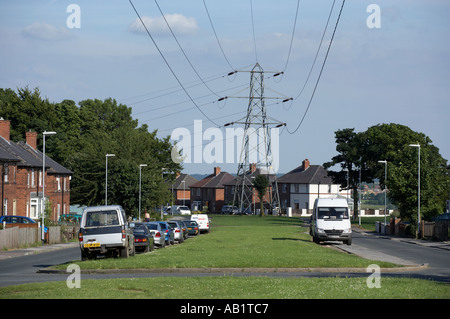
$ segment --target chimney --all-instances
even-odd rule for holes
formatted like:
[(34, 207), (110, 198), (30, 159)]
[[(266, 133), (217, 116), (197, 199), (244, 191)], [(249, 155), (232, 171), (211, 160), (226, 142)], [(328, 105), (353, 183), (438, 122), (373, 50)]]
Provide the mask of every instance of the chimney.
[(214, 167), (214, 175), (216, 176), (220, 174), (220, 169), (221, 171), (220, 167)]
[(26, 132), (26, 143), (35, 150), (37, 149), (37, 132), (33, 132), (29, 131), (30, 132)]
[(310, 164), (310, 163), (308, 159), (304, 159), (306, 160), (302, 161), (303, 170), (305, 170), (309, 168)]
[(10, 121), (6, 120), (5, 120), (2, 118), (0, 118), (0, 136), (7, 140), (9, 143), (10, 139)]

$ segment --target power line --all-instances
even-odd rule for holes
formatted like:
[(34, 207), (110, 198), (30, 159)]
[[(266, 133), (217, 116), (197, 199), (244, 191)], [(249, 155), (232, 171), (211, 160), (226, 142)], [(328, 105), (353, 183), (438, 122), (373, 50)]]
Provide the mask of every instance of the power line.
[(298, 13), (299, 8), (300, 0), (297, 1), (297, 5), (296, 12), (294, 22), (293, 29), (291, 37), (291, 39), (288, 54), (286, 63), (283, 70), (283, 74), (286, 71), (289, 61), (291, 53), (293, 42), (295, 32), (296, 28)]
[(164, 20), (172, 35), (181, 51), (189, 64), (194, 72), (200, 80), (204, 85), (210, 91), (217, 96), (218, 96), (205, 82), (201, 76), (199, 74), (193, 65), (182, 47), (169, 24), (157, 1), (158, 0), (154, 0), (154, 1)]
[(131, 0), (129, 0), (129, 1), (135, 12), (137, 16), (141, 22), (148, 35), (152, 41), (162, 58), (173, 75), (185, 93), (198, 110), (211, 122), (216, 126), (220, 126), (208, 117), (200, 108), (195, 102), (181, 82), (172, 68), (157, 44), (146, 26), (138, 12)]
[(328, 55), (335, 35), (336, 30), (338, 26), (343, 8), (345, 3), (345, 0), (343, 0), (342, 3), (340, 10), (333, 32), (323, 63), (313, 91), (310, 99), (306, 109), (300, 122), (294, 131), (291, 132), (286, 126), (286, 129), (289, 134), (295, 134), (296, 132), (301, 126), (308, 112), (315, 94), (316, 90), (322, 74)]
[(254, 22), (253, 6), (253, 2), (254, 1), (250, 0), (251, 18), (252, 25), (253, 37), (254, 49), (256, 62), (258, 62), (258, 57), (256, 45), (255, 29)]
[(230, 68), (234, 70), (234, 69), (226, 55), (222, 46), (217, 35), (216, 31), (211, 18), (208, 8), (206, 4), (205, 0), (203, 0), (203, 3), (207, 14), (214, 34), (217, 42), (222, 53), (226, 61)]

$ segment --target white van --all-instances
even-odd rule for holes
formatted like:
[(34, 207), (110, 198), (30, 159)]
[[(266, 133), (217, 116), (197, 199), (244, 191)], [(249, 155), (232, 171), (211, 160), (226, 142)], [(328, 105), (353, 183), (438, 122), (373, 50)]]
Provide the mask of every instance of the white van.
[(321, 241), (341, 241), (351, 246), (352, 241), (352, 235), (350, 217), (347, 200), (342, 198), (319, 198), (315, 200), (313, 212), (311, 217), (310, 234), (313, 238), (314, 242), (318, 243)]
[(98, 255), (113, 256), (120, 256), (124, 258), (134, 254), (135, 252), (133, 231), (129, 228), (125, 212), (121, 206), (115, 205), (106, 206), (88, 207), (83, 211), (80, 225), (79, 234), (79, 243), (81, 251), (81, 259), (85, 260), (94, 258)]
[(210, 221), (208, 215), (204, 214), (194, 214), (192, 215), (191, 216), (191, 220), (193, 220), (197, 222), (199, 226), (199, 231), (202, 232), (209, 232), (210, 230)]

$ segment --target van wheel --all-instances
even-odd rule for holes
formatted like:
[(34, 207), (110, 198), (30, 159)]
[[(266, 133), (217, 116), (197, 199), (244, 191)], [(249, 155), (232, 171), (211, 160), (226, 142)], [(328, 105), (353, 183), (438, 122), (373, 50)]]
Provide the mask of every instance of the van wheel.
[(128, 247), (127, 247), (120, 249), (120, 257), (123, 258), (128, 258), (129, 256), (129, 251)]
[(352, 243), (352, 239), (350, 239), (346, 241), (347, 246), (348, 245), (351, 245)]

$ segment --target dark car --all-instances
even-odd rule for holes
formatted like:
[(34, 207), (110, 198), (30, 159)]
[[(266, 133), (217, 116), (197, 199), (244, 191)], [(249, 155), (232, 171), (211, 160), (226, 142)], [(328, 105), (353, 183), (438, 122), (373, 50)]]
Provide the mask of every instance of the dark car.
[(152, 235), (145, 224), (144, 223), (134, 222), (130, 222), (129, 226), (132, 228), (135, 239), (134, 238), (135, 246), (135, 250), (138, 251), (148, 252), (153, 250), (154, 248), (154, 240)]
[(198, 224), (197, 222), (192, 220), (187, 220), (189, 221), (185, 221), (185, 222), (187, 225), (188, 234), (190, 235), (197, 236), (199, 233), (199, 229)]

